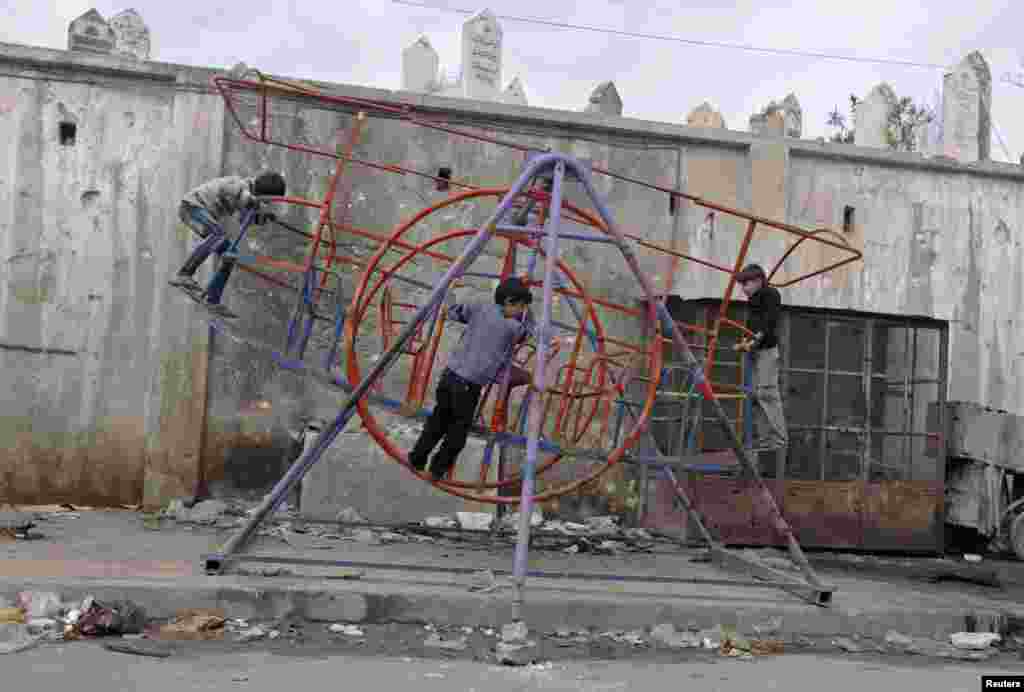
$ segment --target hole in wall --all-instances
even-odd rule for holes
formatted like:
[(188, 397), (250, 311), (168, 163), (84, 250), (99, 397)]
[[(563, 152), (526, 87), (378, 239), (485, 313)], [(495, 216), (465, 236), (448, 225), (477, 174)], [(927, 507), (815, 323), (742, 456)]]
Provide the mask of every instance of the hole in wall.
[(69, 122), (61, 122), (59, 125), (59, 141), (62, 146), (73, 146), (76, 144), (77, 132), (77, 127), (75, 123)]
[(855, 209), (851, 206), (845, 206), (843, 213), (843, 231), (846, 233), (852, 233), (854, 229), (855, 219)]
[(448, 182), (451, 178), (452, 172), (450, 167), (441, 167), (438, 169), (437, 178), (441, 179), (436, 181), (436, 191), (446, 191), (450, 187)]
[(669, 216), (675, 216), (677, 211), (677, 199), (678, 199), (676, 195), (670, 194), (669, 197)]

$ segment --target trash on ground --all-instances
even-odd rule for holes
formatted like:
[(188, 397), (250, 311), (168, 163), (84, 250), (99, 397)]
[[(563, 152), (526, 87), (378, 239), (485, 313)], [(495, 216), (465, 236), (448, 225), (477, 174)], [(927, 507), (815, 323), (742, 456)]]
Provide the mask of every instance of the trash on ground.
[(341, 634), (348, 636), (359, 637), (364, 637), (364, 631), (355, 625), (339, 624), (332, 624), (329, 628), (330, 633)]
[(36, 645), (40, 642), (40, 638), (31, 635), (26, 625), (15, 623), (0, 624), (0, 654), (11, 654), (26, 650)]
[(169, 658), (173, 652), (160, 642), (149, 640), (111, 640), (103, 643), (104, 648), (113, 652), (123, 653), (156, 658)]
[(465, 651), (468, 647), (467, 637), (460, 637), (456, 639), (446, 640), (442, 639), (438, 634), (434, 633), (423, 643), (427, 648), (435, 648), (450, 651)]
[(959, 649), (968, 650), (985, 650), (1002, 639), (1000, 635), (995, 633), (973, 632), (959, 632), (950, 635), (950, 641), (953, 646)]
[(266, 628), (259, 626), (255, 626), (242, 631), (238, 636), (237, 641), (244, 643), (260, 640), (264, 638), (268, 635), (268, 631)]
[(493, 521), (493, 515), (488, 513), (474, 512), (456, 512), (456, 516), (459, 527), (465, 530), (476, 530), (481, 531), (489, 529)]
[(60, 615), (63, 609), (59, 595), (51, 592), (45, 592), (23, 591), (18, 594), (18, 604), (24, 611), (27, 619), (46, 618), (52, 618)]
[(445, 516), (432, 516), (425, 519), (424, 518), (423, 525), (429, 528), (438, 529), (449, 529), (458, 527), (458, 523), (456, 519)]
[(183, 611), (171, 622), (159, 627), (157, 633), (160, 638), (175, 640), (209, 640), (222, 638), (224, 633), (226, 620), (222, 614), (205, 611)]
[(470, 591), (484, 593), (493, 591), (498, 587), (496, 576), (492, 570), (484, 570), (475, 573), (471, 576)]
[(25, 624), (25, 613), (20, 607), (5, 607), (0, 609), (0, 624)]
[(606, 533), (615, 534), (619, 531), (618, 521), (616, 517), (610, 516), (599, 516), (597, 517), (592, 517), (586, 520), (586, 528), (590, 531), (597, 534), (602, 534)]
[(129, 601), (105, 603), (100, 602), (89, 596), (82, 604), (81, 613), (76, 626), (77, 630), (84, 636), (101, 636), (142, 633), (146, 625), (146, 616), (141, 607)]

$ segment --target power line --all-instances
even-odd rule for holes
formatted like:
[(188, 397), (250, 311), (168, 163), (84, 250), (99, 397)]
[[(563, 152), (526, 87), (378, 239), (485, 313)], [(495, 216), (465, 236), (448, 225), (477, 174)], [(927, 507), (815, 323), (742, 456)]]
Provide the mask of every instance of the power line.
[[(710, 41), (655, 34), (650, 34), (587, 26), (534, 18), (505, 15), (494, 15), (500, 20), (612, 35), (679, 43), (697, 46), (721, 48), (799, 57), (804, 57), (872, 64), (884, 64), (927, 69), (948, 69), (947, 65), (874, 58), (865, 58), (835, 54), (753, 46), (745, 44)], [(398, 0), (391, 0), (396, 4), (445, 12), (472, 15), (479, 11)]]

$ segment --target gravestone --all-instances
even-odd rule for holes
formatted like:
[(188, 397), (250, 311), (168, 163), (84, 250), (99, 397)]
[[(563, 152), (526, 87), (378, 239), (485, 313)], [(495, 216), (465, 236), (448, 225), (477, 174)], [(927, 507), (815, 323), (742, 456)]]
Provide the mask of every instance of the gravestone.
[(466, 20), (463, 25), (461, 78), (463, 95), (467, 98), (491, 101), (497, 101), (500, 97), (502, 58), (502, 31), (492, 11), (485, 9)]
[(756, 135), (763, 136), (784, 136), (785, 132), (785, 117), (781, 106), (772, 102), (759, 113), (753, 114), (750, 118), (750, 132)]
[(438, 89), (439, 61), (439, 55), (433, 47), (426, 36), (420, 36), (415, 42), (402, 51), (402, 89), (408, 91), (419, 93), (429, 93)]
[(802, 135), (802, 109), (795, 94), (789, 93), (782, 102), (782, 111), (784, 123), (784, 132), (785, 136), (799, 139)]
[(943, 85), (943, 115), (942, 150), (945, 155), (961, 162), (972, 162), (990, 159), (991, 129), (990, 109), (991, 105), (991, 74), (988, 64), (979, 52), (975, 51), (964, 58), (955, 69), (945, 75)]
[(686, 118), (686, 124), (691, 127), (721, 129), (725, 129), (726, 125), (723, 117), (719, 111), (708, 101), (706, 100), (693, 109)]
[(882, 83), (873, 88), (865, 98), (857, 104), (855, 112), (855, 128), (854, 143), (859, 146), (884, 149), (889, 147), (889, 118), (897, 101), (896, 93), (888, 84)]
[(612, 81), (606, 81), (597, 86), (589, 98), (588, 104), (584, 112), (608, 115), (621, 116), (623, 105), (617, 89)]
[(528, 105), (524, 87), (519, 77), (515, 77), (502, 94), (502, 102), (514, 105)]
[(113, 52), (116, 44), (116, 36), (114, 31), (103, 17), (93, 8), (69, 23), (68, 34), (68, 50), (75, 51), (109, 54)]
[(115, 52), (121, 56), (134, 58), (140, 60), (149, 60), (151, 49), (150, 31), (137, 11), (132, 8), (119, 13), (110, 19), (109, 24), (115, 35)]

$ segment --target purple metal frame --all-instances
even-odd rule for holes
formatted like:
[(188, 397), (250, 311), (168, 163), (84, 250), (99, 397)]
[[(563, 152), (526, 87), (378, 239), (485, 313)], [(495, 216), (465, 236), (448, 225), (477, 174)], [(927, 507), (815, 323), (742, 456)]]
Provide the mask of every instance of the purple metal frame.
[[(721, 565), (734, 568), (738, 564), (762, 578), (776, 580), (775, 586), (796, 592), (822, 606), (829, 602), (832, 589), (819, 581), (759, 474), (749, 458), (683, 335), (639, 265), (634, 252), (594, 188), (588, 170), (572, 158), (557, 152), (531, 156), (519, 177), (493, 213), (434, 287), (430, 296), (394, 342), (356, 386), (333, 421), (308, 445), (243, 527), (232, 536), (218, 554), (206, 556), (206, 570), (217, 573), (233, 560), (274, 559), (238, 556), (259, 525), (278, 508), (296, 484), (321, 457), (351, 420), (361, 399), (375, 399), (370, 390), (392, 366), (410, 339), (442, 302), (451, 284), (466, 272), (498, 230), (498, 222), (504, 218), (516, 198), (529, 187), (532, 180), (550, 171), (553, 175), (547, 222), (543, 231), (547, 241), (543, 281), (543, 307), (540, 321), (533, 377), (535, 387), (542, 392), (547, 385), (546, 356), (551, 328), (553, 294), (555, 289), (563, 184), (567, 174), (579, 181), (604, 222), (611, 242), (617, 246), (644, 292), (647, 327), (659, 339), (662, 327), (669, 331), (672, 341), (682, 353), (698, 389), (712, 406), (743, 468), (759, 487), (764, 500), (773, 511), (775, 529), (786, 539), (792, 560), (803, 571), (807, 584), (796, 584), (788, 575), (755, 565), (723, 550), (709, 533), (672, 472), (672, 464), (660, 464), (671, 480), (681, 501), (700, 528), (711, 549), (712, 559)], [(521, 614), (527, 570), (535, 471), (539, 452), (544, 445), (540, 438), (543, 410), (537, 402), (529, 405), (530, 426), (526, 441), (526, 462), (522, 477), (520, 516), (513, 568), (517, 610)], [(619, 578), (615, 574), (598, 578)]]

